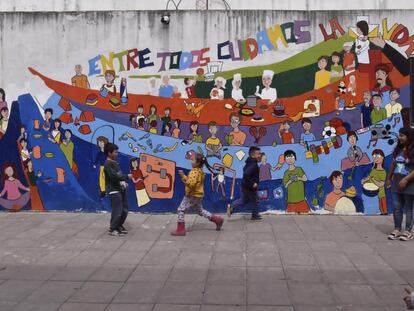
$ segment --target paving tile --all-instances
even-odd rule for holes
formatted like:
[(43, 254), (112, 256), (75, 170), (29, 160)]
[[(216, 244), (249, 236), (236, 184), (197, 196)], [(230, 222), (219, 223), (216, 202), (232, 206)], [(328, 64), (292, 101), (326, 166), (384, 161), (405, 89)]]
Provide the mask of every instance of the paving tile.
[(19, 302), (23, 300), (27, 297), (33, 292), (37, 289), (40, 288), (43, 283), (42, 281), (38, 281), (16, 280), (8, 280), (0, 285), (0, 301), (10, 301)]
[(70, 303), (65, 303), (60, 307), (58, 311), (105, 311), (107, 304), (97, 303), (72, 303), (68, 302)]
[(211, 271), (209, 272), (208, 268), (202, 267), (193, 266), (189, 266), (181, 268), (176, 266), (176, 267), (172, 269), (170, 274), (169, 275), (168, 280), (170, 281), (185, 282), (205, 282), (208, 274), (211, 275)]
[(370, 286), (364, 285), (344, 285), (332, 284), (331, 288), (334, 295), (342, 305), (349, 306), (381, 306), (382, 302), (380, 298)]
[(282, 261), (284, 265), (295, 266), (315, 266), (315, 261), (314, 257), (311, 252), (306, 252), (282, 251), (281, 254)]
[(275, 305), (277, 306), (290, 305), (290, 299), (289, 299), (287, 283), (281, 280), (277, 280), (271, 283), (253, 283), (248, 286), (247, 293), (247, 303), (253, 305)]
[(200, 309), (200, 305), (183, 305), (161, 304), (157, 304), (152, 311), (199, 311)]
[(207, 282), (208, 284), (225, 285), (245, 285), (246, 277), (246, 271), (245, 267), (212, 267), (208, 272), (208, 277)]
[(116, 303), (109, 305), (107, 309), (104, 311), (152, 311), (155, 305), (151, 304), (114, 304)]
[(205, 284), (204, 282), (199, 282), (195, 283), (171, 281), (167, 281), (161, 292), (157, 302), (165, 304), (167, 303), (176, 304), (201, 304), (203, 299)]
[(244, 306), (232, 305), (234, 306), (228, 305), (202, 305), (200, 311), (246, 311), (246, 307)]
[(285, 279), (285, 275), (283, 269), (284, 268), (274, 267), (249, 267), (248, 266), (246, 275), (248, 284), (249, 283), (271, 283), (275, 281), (276, 280), (281, 280)]
[(165, 281), (168, 277), (172, 269), (170, 266), (162, 266), (154, 265), (156, 266), (144, 265), (139, 265), (133, 272), (130, 276), (129, 279), (130, 282), (165, 282)]
[(81, 282), (54, 281), (49, 281), (44, 283), (36, 290), (32, 294), (25, 299), (31, 303), (52, 302), (64, 302), (75, 292), (81, 288), (82, 284)]
[(214, 254), (211, 263), (212, 266), (239, 266), (244, 267), (246, 264), (246, 254), (243, 252), (220, 252)]
[(323, 276), (322, 271), (320, 271), (317, 267), (307, 266), (300, 267), (296, 266), (292, 267), (293, 266), (284, 266), (284, 271), (287, 280), (296, 282), (305, 283), (322, 283), (323, 281)]
[(247, 311), (294, 311), (295, 309), (291, 306), (256, 306), (250, 305), (248, 306), (247, 307)]
[(143, 303), (147, 304), (151, 303), (155, 303), (158, 295), (162, 288), (165, 282), (130, 282), (124, 283), (124, 285), (121, 289), (116, 295), (113, 300), (113, 303)]
[(82, 287), (73, 294), (69, 299), (70, 302), (77, 302), (100, 303), (109, 303), (119, 290), (122, 287), (123, 283), (119, 282), (87, 282), (82, 285)]
[(234, 305), (244, 305), (246, 302), (246, 296), (244, 283), (243, 285), (213, 284), (207, 284), (204, 295), (203, 300), (203, 304), (214, 304), (227, 305), (225, 304)]
[(57, 272), (51, 276), (50, 280), (65, 281), (84, 281), (88, 280), (91, 275), (98, 269), (97, 265), (90, 266), (90, 263), (89, 265), (83, 266), (68, 266), (62, 267), (56, 271)]
[(289, 293), (291, 297), (292, 301), (295, 305), (313, 305), (319, 306), (334, 305), (335, 302), (330, 291), (329, 286), (319, 283), (314, 283), (300, 284), (293, 282), (289, 282)]
[(22, 302), (15, 306), (16, 307), (12, 310), (15, 311), (57, 311), (62, 303), (43, 302), (45, 303), (38, 302), (36, 303), (30, 302)]
[(94, 281), (115, 282), (125, 282), (133, 272), (135, 270), (135, 266), (129, 266), (113, 265), (105, 264), (104, 266), (100, 266), (88, 279), (88, 281)]

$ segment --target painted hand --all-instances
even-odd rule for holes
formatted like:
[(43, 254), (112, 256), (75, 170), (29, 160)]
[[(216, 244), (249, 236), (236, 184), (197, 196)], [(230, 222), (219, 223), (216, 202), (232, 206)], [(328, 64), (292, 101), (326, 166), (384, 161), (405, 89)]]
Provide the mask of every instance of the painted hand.
[(382, 38), (384, 37), (379, 36), (377, 37), (370, 38), (370, 42), (371, 42), (375, 45), (381, 48), (385, 48), (384, 47), (386, 43), (384, 39)]

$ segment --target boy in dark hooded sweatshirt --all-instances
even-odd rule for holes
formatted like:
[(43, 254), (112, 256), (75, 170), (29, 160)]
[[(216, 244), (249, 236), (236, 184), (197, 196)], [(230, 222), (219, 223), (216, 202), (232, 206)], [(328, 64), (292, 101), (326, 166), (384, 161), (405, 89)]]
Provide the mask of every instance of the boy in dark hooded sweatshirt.
[(249, 156), (243, 169), (243, 176), (241, 186), (242, 193), (242, 197), (235, 201), (232, 205), (230, 203), (227, 207), (227, 213), (229, 218), (233, 212), (235, 208), (238, 208), (244, 205), (251, 204), (252, 206), (252, 220), (260, 220), (259, 209), (258, 195), (257, 193), (259, 181), (259, 168), (258, 164), (261, 160), (262, 154), (260, 148), (256, 147), (250, 147), (249, 152)]

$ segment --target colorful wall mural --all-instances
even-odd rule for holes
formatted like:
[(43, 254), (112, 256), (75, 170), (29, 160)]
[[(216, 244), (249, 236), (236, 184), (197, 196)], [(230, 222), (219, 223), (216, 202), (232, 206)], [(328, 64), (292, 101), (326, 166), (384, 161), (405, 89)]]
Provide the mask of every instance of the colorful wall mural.
[[(0, 92), (0, 163), (1, 167), (0, 208), (5, 211), (50, 211), (55, 210), (92, 212), (109, 210), (103, 167), (105, 143), (112, 142), (120, 146), (120, 168), (134, 176), (128, 187), (128, 199), (133, 212), (175, 212), (184, 194), (184, 186), (178, 176), (178, 170), (188, 171), (191, 166), (190, 160), (196, 152), (204, 154), (217, 172), (206, 177), (204, 206), (212, 212), (225, 212), (227, 205), (240, 195), (240, 181), (249, 146), (260, 146), (263, 152), (260, 168), (260, 212), (283, 213), (350, 214), (387, 214), (393, 211), (391, 196), (384, 183), (400, 128), (409, 124), (409, 57), (414, 50), (413, 26), (385, 17), (354, 14), (354, 23), (334, 15), (319, 22), (314, 15), (281, 23), (275, 20), (265, 28), (252, 27), (250, 36), (237, 39), (233, 38), (200, 48), (192, 45), (191, 39), (183, 42), (180, 50), (157, 50), (149, 41), (145, 47), (120, 49), (107, 52), (97, 50), (96, 54), (74, 63), (65, 64), (67, 73), (74, 68), (75, 72), (62, 81), (55, 78), (52, 69), (44, 71), (27, 61), (27, 75), (42, 82), (51, 94), (45, 102), (39, 102), (34, 93), (20, 95), (7, 106), (5, 92)], [(268, 61), (281, 50), (286, 56), (282, 60)]]

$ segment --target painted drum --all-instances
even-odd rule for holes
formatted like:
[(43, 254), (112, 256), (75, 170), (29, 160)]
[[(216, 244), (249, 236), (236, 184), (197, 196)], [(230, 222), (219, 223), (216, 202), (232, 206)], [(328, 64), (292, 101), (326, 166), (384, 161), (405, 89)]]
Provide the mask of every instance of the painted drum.
[(373, 197), (377, 196), (379, 191), (379, 187), (373, 183), (371, 182), (367, 182), (363, 184), (363, 192), (366, 196)]
[(355, 214), (356, 212), (356, 208), (354, 203), (350, 198), (346, 197), (341, 197), (337, 202), (335, 206), (335, 213), (342, 214)]

